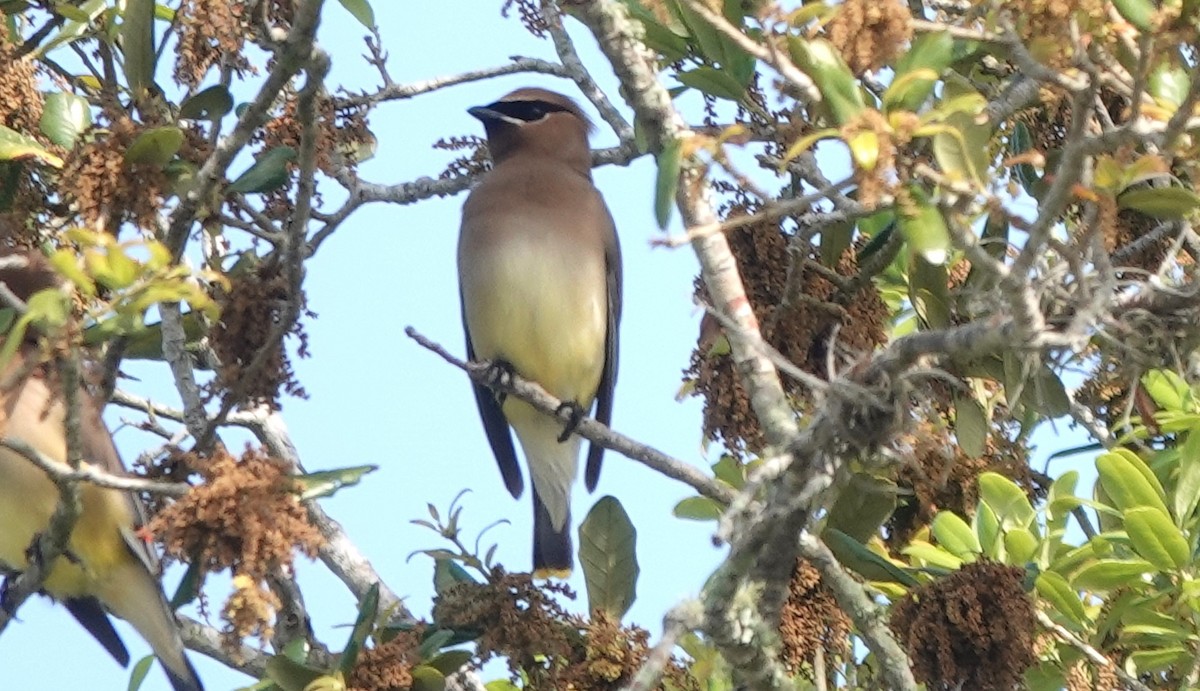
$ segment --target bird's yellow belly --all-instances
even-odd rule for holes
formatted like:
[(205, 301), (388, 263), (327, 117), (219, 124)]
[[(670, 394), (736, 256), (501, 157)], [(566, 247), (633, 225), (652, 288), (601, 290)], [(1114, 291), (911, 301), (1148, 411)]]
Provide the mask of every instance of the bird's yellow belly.
[(569, 248), (530, 247), (521, 243), (512, 243), (485, 262), (481, 262), (464, 281), (463, 286), (469, 332), (476, 357), (480, 359), (502, 359), (510, 363), (519, 375), (537, 382), (553, 395), (565, 401), (574, 401), (585, 407), (590, 406), (596, 394), (604, 365), (607, 318), (607, 293), (606, 278), (601, 261), (582, 267)]

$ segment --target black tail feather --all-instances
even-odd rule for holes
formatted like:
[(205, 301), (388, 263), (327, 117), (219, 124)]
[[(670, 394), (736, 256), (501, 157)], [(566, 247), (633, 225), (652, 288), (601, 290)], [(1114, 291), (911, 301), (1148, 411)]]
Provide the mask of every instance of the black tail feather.
[(570, 534), (571, 522), (569, 512), (561, 530), (556, 530), (545, 506), (538, 495), (536, 487), (533, 493), (534, 521), (533, 552), (534, 577), (547, 578), (551, 577), (566, 578), (573, 568), (573, 547)]

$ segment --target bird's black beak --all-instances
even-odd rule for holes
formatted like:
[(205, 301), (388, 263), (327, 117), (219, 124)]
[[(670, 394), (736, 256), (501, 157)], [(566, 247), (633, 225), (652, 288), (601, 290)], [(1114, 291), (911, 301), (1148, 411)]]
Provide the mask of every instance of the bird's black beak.
[(504, 115), (489, 106), (478, 106), (467, 109), (468, 114), (485, 123), (492, 121), (507, 119)]

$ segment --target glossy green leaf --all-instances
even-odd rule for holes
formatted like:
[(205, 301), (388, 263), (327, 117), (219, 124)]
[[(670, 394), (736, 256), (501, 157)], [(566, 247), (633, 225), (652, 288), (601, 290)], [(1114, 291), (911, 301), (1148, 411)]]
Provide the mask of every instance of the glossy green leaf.
[(1145, 373), (1140, 380), (1143, 387), (1160, 408), (1170, 411), (1185, 411), (1185, 401), (1190, 396), (1190, 387), (1187, 382), (1174, 371), (1166, 369), (1154, 369)]
[(982, 552), (982, 548), (974, 531), (961, 517), (950, 511), (940, 511), (931, 523), (931, 530), (939, 545), (961, 560), (969, 562), (974, 560), (976, 556)]
[(444, 675), (449, 676), (455, 673), (465, 665), (472, 659), (472, 652), (465, 650), (450, 650), (442, 653), (428, 660), (427, 664), (436, 669)]
[(146, 130), (139, 134), (130, 145), (125, 154), (125, 161), (132, 164), (145, 164), (157, 166), (164, 166), (174, 158), (184, 143), (184, 133), (178, 126), (163, 126)]
[(440, 595), (445, 594), (451, 588), (461, 583), (476, 583), (475, 579), (454, 559), (446, 558), (435, 558), (435, 565), (434, 580), (435, 592)]
[(939, 132), (933, 136), (933, 154), (940, 168), (951, 180), (967, 182), (979, 187), (984, 187), (991, 159), (990, 151), (993, 128), (990, 124), (980, 124), (975, 121), (975, 115), (967, 112), (958, 112), (947, 117), (945, 123), (946, 130)]
[(1005, 529), (1015, 527), (1028, 528), (1035, 518), (1036, 514), (1025, 492), (1010, 479), (997, 473), (991, 471), (980, 474), (978, 481), (981, 501), (985, 502), (995, 513), (997, 518)]
[(154, 18), (155, 4), (154, 0), (125, 0), (123, 18), (120, 28), (121, 42), (123, 57), (123, 67), (127, 82), (135, 101), (152, 85), (155, 68)]
[(131, 671), (127, 691), (138, 691), (142, 686), (156, 658), (152, 655), (147, 655), (138, 660), (134, 665)]
[(1100, 483), (1115, 507), (1123, 512), (1135, 507), (1147, 507), (1156, 508), (1166, 515), (1167, 511), (1164, 501), (1165, 493), (1150, 469), (1134, 454), (1124, 449), (1103, 454), (1097, 458), (1096, 465), (1099, 475)]
[(339, 0), (340, 4), (362, 25), (369, 30), (375, 28), (375, 19), (373, 9), (368, 0)]
[[(907, 208), (902, 208), (898, 216), (898, 225), (910, 248), (929, 264), (936, 266), (945, 264), (951, 245), (950, 235), (944, 218), (939, 208), (931, 200), (926, 192), (918, 186), (913, 185), (909, 187), (912, 204)], [(946, 289), (943, 284), (942, 293)]]
[(234, 103), (232, 95), (226, 87), (218, 84), (199, 91), (188, 98), (180, 105), (178, 116), (181, 119), (208, 120), (213, 121), (218, 120), (233, 110)]
[(9, 161), (33, 158), (41, 161), (56, 168), (62, 167), (64, 163), (62, 159), (49, 151), (34, 139), (0, 124), (0, 161)]
[(69, 92), (56, 92), (46, 96), (39, 128), (44, 135), (57, 145), (69, 149), (73, 147), (80, 134), (92, 124), (91, 111), (87, 100)]
[(747, 465), (733, 455), (725, 454), (712, 466), (713, 473), (717, 479), (739, 490), (744, 488), (746, 481)]
[(1155, 218), (1168, 219), (1179, 219), (1185, 217), (1200, 207), (1200, 196), (1190, 189), (1179, 186), (1169, 186), (1167, 187), (1140, 187), (1127, 190), (1118, 195), (1117, 200), (1119, 208), (1133, 210)]
[(1011, 564), (1026, 564), (1033, 560), (1040, 545), (1039, 541), (1028, 528), (1013, 527), (1004, 532), (1004, 542), (1008, 557), (1006, 561)]
[(1182, 663), (1190, 663), (1194, 654), (1188, 649), (1182, 646), (1167, 646), (1167, 647), (1133, 651), (1128, 658), (1139, 673), (1149, 673), (1175, 667)]
[(1146, 607), (1130, 607), (1121, 618), (1121, 630), (1122, 636), (1132, 635), (1149, 637), (1157, 643), (1196, 640), (1198, 636), (1192, 631), (1190, 626), (1186, 626), (1176, 618)]
[(1154, 565), (1147, 561), (1139, 559), (1100, 559), (1080, 569), (1070, 580), (1073, 587), (1090, 591), (1108, 591), (1143, 582), (1143, 575), (1156, 572)]
[(69, 19), (53, 37), (36, 48), (31, 55), (35, 58), (40, 58), (58, 46), (72, 42), (86, 34), (92, 23), (108, 9), (108, 0), (86, 0), (77, 6), (63, 2), (55, 3), (55, 12)]
[(579, 528), (579, 560), (583, 568), (588, 598), (589, 610), (601, 609), (619, 620), (628, 610), (636, 598), (636, 583), (640, 571), (636, 554), (636, 530), (620, 502), (615, 497), (605, 496), (596, 502)]
[(954, 56), (954, 41), (949, 32), (928, 32), (914, 39), (910, 48), (902, 54), (895, 67), (895, 76), (883, 96), (884, 110), (889, 111), (917, 111), (932, 92), (940, 76), (950, 65)]
[(412, 682), (407, 691), (444, 691), (446, 684), (445, 676), (439, 670), (427, 665), (418, 665), (411, 670)]
[(379, 614), (380, 590), (378, 583), (373, 583), (361, 600), (357, 616), (346, 645), (343, 651), (338, 668), (343, 674), (349, 674), (356, 664), (359, 655), (367, 639), (373, 631)]
[(1112, 4), (1117, 10), (1120, 15), (1135, 27), (1142, 31), (1151, 31), (1153, 27), (1153, 21), (1157, 11), (1155, 4), (1150, 0), (1112, 0)]
[(670, 221), (675, 202), (675, 197), (682, 168), (682, 140), (674, 139), (665, 143), (663, 150), (657, 156), (658, 167), (655, 186), (655, 198), (654, 205), (655, 217), (660, 229), (665, 229)]
[(723, 507), (716, 501), (707, 497), (698, 496), (683, 499), (673, 508), (673, 515), (678, 518), (686, 520), (705, 521), (717, 521), (723, 513)]
[(910, 587), (917, 585), (918, 581), (895, 564), (870, 549), (865, 545), (839, 530), (826, 528), (821, 534), (821, 538), (841, 563), (851, 570), (870, 581), (898, 583)]
[(454, 631), (447, 629), (427, 629), (424, 634), (418, 650), (418, 657), (422, 660), (428, 660), (436, 657), (440, 650), (454, 639), (455, 635)]
[(299, 498), (303, 501), (331, 496), (342, 488), (358, 484), (365, 475), (378, 469), (376, 465), (362, 465), (350, 467), (309, 473), (295, 477), (294, 481), (298, 483), (303, 490)]
[(1166, 571), (1180, 568), (1190, 563), (1190, 551), (1187, 540), (1164, 511), (1149, 507), (1135, 507), (1124, 510), (1124, 523), (1126, 532), (1136, 552), (1159, 569)]
[(972, 525), (984, 555), (993, 560), (1001, 561), (1003, 554), (1003, 543), (1001, 539), (1002, 532), (999, 520), (994, 511), (986, 502), (980, 501), (977, 507), (975, 514), (972, 519)]
[(1161, 104), (1177, 109), (1185, 102), (1190, 85), (1187, 71), (1181, 67), (1165, 62), (1151, 72), (1147, 86), (1147, 91)]
[(284, 691), (306, 691), (307, 687), (318, 680), (329, 676), (328, 671), (295, 661), (284, 655), (274, 655), (266, 661), (266, 676)]
[(1192, 431), (1187, 433), (1180, 448), (1178, 477), (1175, 488), (1171, 495), (1173, 501), (1174, 515), (1177, 525), (1187, 525), (1200, 501), (1200, 431)]
[(964, 560), (952, 554), (947, 550), (924, 541), (913, 539), (900, 552), (905, 555), (924, 562), (930, 566), (952, 570), (956, 570), (962, 566)]
[(788, 36), (789, 52), (796, 65), (811, 77), (837, 125), (844, 125), (858, 117), (866, 108), (857, 80), (832, 43), (822, 38), (805, 39), (795, 36)]
[(1080, 505), (1080, 500), (1075, 494), (1075, 490), (1079, 477), (1078, 470), (1068, 470), (1054, 480), (1049, 490), (1046, 501), (1047, 522), (1050, 527), (1064, 527), (1070, 512)]
[(1086, 626), (1089, 622), (1089, 618), (1078, 594), (1061, 574), (1054, 571), (1043, 571), (1035, 578), (1035, 588), (1038, 594), (1053, 606), (1057, 612), (1061, 614), (1078, 629)]
[(984, 454), (990, 426), (985, 409), (974, 397), (956, 394), (954, 400), (954, 432), (960, 447), (966, 455), (972, 458), (978, 458)]
[(1056, 418), (1070, 413), (1070, 398), (1060, 377), (1046, 365), (1042, 365), (1037, 371), (1032, 381), (1026, 386), (1032, 386), (1031, 395), (1022, 395), (1022, 401), (1031, 402), (1036, 410), (1049, 418)]
[(866, 473), (858, 472), (852, 475), (846, 491), (839, 493), (835, 502), (826, 516), (825, 525), (827, 529), (836, 529), (862, 543), (866, 543), (890, 517), (895, 509), (899, 490), (893, 480), (877, 477)]
[(269, 150), (260, 156), (251, 166), (229, 185), (229, 191), (244, 194), (270, 192), (283, 186), (289, 178), (288, 165), (296, 159), (297, 151), (289, 146), (280, 146)]
[(741, 100), (745, 92), (745, 87), (732, 76), (723, 70), (707, 66), (702, 66), (694, 69), (678, 72), (674, 76), (681, 83), (709, 95), (737, 102)]

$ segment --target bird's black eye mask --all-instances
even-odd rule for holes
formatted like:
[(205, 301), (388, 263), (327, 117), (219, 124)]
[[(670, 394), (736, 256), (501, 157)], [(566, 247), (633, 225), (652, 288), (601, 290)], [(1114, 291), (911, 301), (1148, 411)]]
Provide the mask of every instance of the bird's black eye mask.
[(542, 119), (551, 113), (560, 112), (570, 112), (569, 109), (560, 105), (540, 100), (516, 100), (512, 101), (498, 101), (487, 106), (488, 109), (512, 118), (527, 122), (534, 122)]

